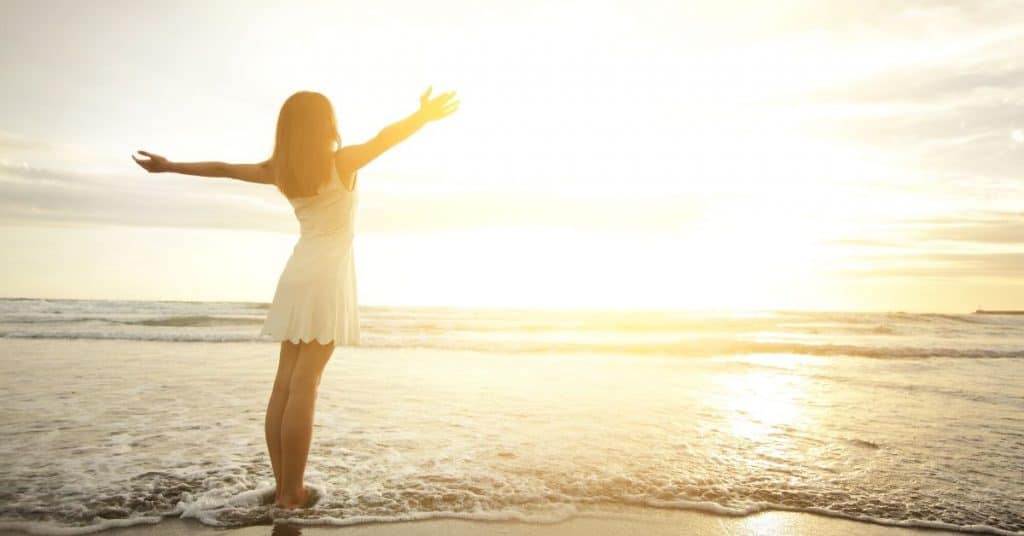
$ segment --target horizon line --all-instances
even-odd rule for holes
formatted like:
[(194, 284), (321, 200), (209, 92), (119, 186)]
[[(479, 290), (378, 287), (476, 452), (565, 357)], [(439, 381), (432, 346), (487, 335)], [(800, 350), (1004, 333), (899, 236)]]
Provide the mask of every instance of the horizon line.
[[(593, 307), (549, 306), (474, 305), (438, 304), (378, 304), (360, 303), (359, 308), (449, 309), (462, 310), (561, 312), (655, 312), (750, 313), (787, 313), (796, 312), (886, 314), (962, 314), (993, 313), (1022, 313), (1024, 309), (1007, 308), (987, 309), (980, 307), (972, 311), (905, 310), (899, 309), (884, 310), (876, 309), (824, 309), (802, 308), (734, 308), (668, 307), (621, 307), (611, 306)], [(241, 300), (199, 300), (177, 299), (135, 299), (113, 298), (67, 298), (16, 296), (0, 296), (0, 300), (17, 300), (104, 301), (162, 303), (226, 303), (260, 305), (269, 305), (270, 302)]]

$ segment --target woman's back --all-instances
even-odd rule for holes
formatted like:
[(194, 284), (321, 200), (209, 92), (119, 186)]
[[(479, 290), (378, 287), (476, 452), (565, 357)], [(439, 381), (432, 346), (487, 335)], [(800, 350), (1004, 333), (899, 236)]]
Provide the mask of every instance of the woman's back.
[[(345, 233), (352, 233), (357, 200), (357, 193), (355, 189), (349, 190), (344, 184), (338, 175), (336, 168), (332, 166), (331, 178), (321, 187), (319, 192), (311, 196), (297, 197), (288, 198), (294, 209), (295, 214), (300, 224), (300, 235), (305, 236)], [(353, 175), (352, 180), (353, 186), (357, 178)]]

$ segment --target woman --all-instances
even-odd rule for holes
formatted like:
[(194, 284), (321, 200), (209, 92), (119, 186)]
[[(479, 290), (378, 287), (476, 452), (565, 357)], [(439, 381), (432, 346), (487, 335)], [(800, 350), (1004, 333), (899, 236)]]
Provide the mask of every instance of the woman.
[(133, 160), (149, 172), (171, 172), (208, 177), (227, 177), (255, 183), (272, 184), (288, 198), (300, 223), (301, 235), (279, 279), (261, 334), (281, 342), (278, 368), (266, 413), (265, 434), (276, 483), (274, 505), (287, 509), (312, 506), (318, 499), (313, 489), (304, 485), (304, 475), (311, 439), (315, 401), (322, 372), (336, 345), (358, 346), (359, 332), (354, 263), (352, 248), (357, 173), (362, 167), (421, 128), (426, 123), (446, 117), (459, 107), (453, 91), (432, 98), (430, 87), (420, 97), (420, 110), (380, 131), (378, 135), (366, 143), (342, 147), (331, 102), (319, 92), (299, 91), (287, 99), (279, 113), (273, 155), (259, 164), (230, 164), (222, 162), (171, 162), (162, 156), (141, 150), (142, 159), (132, 155)]

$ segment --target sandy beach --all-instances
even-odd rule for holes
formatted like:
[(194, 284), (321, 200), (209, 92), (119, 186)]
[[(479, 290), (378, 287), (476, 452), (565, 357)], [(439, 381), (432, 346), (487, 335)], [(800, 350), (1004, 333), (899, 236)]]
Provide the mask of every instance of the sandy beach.
[(886, 526), (796, 512), (767, 512), (741, 518), (720, 516), (705, 513), (644, 508), (622, 508), (620, 512), (600, 514), (584, 514), (565, 522), (545, 524), (500, 521), (494, 522), (470, 520), (446, 519), (364, 524), (340, 527), (308, 526), (287, 523), (237, 528), (227, 530), (210, 527), (188, 520), (166, 520), (156, 525), (142, 525), (108, 531), (112, 536), (177, 536), (227, 533), (231, 536), (257, 536), (269, 533), (279, 536), (302, 534), (309, 536), (463, 536), (487, 534), (507, 536), (630, 536), (677, 536), (683, 534), (695, 536), (825, 535), (838, 536), (872, 536), (949, 535), (962, 533), (939, 530)]

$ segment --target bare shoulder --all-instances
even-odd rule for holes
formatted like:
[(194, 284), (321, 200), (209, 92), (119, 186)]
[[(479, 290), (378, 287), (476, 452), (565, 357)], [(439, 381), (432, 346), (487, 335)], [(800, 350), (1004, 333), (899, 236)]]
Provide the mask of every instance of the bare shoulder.
[(348, 145), (335, 150), (335, 163), (340, 175), (344, 176), (358, 170), (359, 166), (359, 155), (361, 151), (360, 145)]

